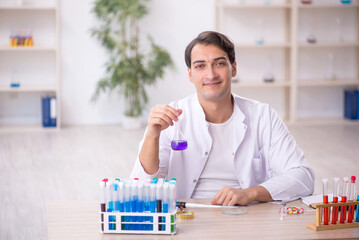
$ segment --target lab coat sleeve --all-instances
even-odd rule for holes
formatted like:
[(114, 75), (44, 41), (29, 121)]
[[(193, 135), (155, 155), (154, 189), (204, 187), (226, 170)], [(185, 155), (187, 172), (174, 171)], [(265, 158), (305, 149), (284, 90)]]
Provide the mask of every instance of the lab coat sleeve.
[(269, 165), (275, 176), (260, 185), (267, 189), (271, 195), (273, 200), (280, 200), (286, 202), (294, 200), (312, 194), (314, 190), (314, 172), (308, 165), (303, 152), (297, 145), (295, 140), (279, 116), (273, 109), (269, 108), (270, 120), (270, 127), (268, 131), (269, 143), (265, 152), (264, 157), (267, 158)]
[(157, 172), (155, 174), (151, 175), (146, 172), (143, 167), (140, 161), (139, 155), (142, 148), (147, 130), (147, 127), (143, 138), (140, 142), (139, 145), (139, 149), (135, 163), (133, 169), (131, 173), (130, 178), (148, 179), (157, 178), (163, 178), (167, 175), (169, 162), (170, 155), (170, 151), (169, 142), (168, 138), (164, 131), (161, 132), (159, 146), (159, 168)]

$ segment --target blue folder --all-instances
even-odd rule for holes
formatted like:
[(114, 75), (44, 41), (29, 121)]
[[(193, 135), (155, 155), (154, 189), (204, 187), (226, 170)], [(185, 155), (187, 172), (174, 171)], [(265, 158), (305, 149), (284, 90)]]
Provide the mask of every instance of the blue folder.
[(359, 119), (359, 90), (345, 90), (344, 99), (344, 117), (348, 119)]
[(56, 101), (56, 97), (43, 97), (42, 100), (42, 121), (43, 127), (56, 127), (57, 123), (57, 116)]

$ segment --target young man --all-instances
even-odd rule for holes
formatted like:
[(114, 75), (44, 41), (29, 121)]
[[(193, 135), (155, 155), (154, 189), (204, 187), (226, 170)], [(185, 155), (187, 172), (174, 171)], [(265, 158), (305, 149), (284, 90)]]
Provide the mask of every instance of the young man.
[[(233, 43), (225, 36), (216, 32), (203, 32), (186, 47), (185, 58), (189, 79), (195, 85), (197, 93), (178, 102), (180, 109), (176, 109), (168, 105), (158, 105), (151, 109), (147, 127), (144, 138), (140, 144), (140, 152), (130, 177), (150, 178), (159, 177), (170, 179), (175, 177), (178, 183), (177, 198), (212, 198), (212, 204), (227, 205), (246, 205), (255, 201), (264, 202), (276, 200), (288, 201), (312, 194), (314, 187), (314, 174), (312, 170), (306, 163), (305, 157), (279, 116), (269, 105), (237, 96), (231, 92), (231, 78), (235, 76), (237, 72), (234, 47)], [(188, 143), (188, 149), (184, 151), (172, 151), (171, 146), (171, 141), (174, 135), (173, 123), (179, 120), (180, 128)]]

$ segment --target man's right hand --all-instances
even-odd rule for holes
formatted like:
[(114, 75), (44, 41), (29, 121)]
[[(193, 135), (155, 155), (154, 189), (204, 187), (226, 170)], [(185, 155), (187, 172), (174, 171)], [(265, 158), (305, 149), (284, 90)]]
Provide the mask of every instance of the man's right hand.
[(159, 138), (161, 131), (173, 125), (173, 121), (177, 122), (179, 117), (182, 113), (182, 109), (177, 109), (177, 110), (170, 106), (166, 105), (158, 105), (152, 108), (148, 120), (148, 127), (147, 131), (142, 148), (140, 152), (140, 161), (146, 173), (152, 175), (158, 171), (159, 167)]
[(152, 108), (148, 119), (148, 127), (147, 136), (150, 137), (156, 138), (160, 136), (161, 131), (169, 127), (169, 126), (173, 126), (173, 121), (177, 122), (178, 120), (178, 115), (179, 117), (182, 113), (182, 109), (177, 109), (177, 110), (172, 107), (168, 105), (156, 105), (156, 106)]

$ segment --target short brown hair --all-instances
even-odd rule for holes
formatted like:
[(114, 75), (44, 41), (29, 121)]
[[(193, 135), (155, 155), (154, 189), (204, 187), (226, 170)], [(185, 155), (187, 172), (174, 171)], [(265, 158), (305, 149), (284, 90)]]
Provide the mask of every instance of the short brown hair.
[(186, 48), (185, 53), (185, 60), (187, 67), (191, 68), (191, 53), (193, 48), (196, 44), (213, 45), (217, 46), (218, 47), (227, 53), (228, 56), (231, 64), (233, 64), (235, 60), (235, 53), (234, 44), (230, 41), (228, 37), (218, 32), (210, 31), (206, 31), (201, 33), (195, 39), (190, 42)]

